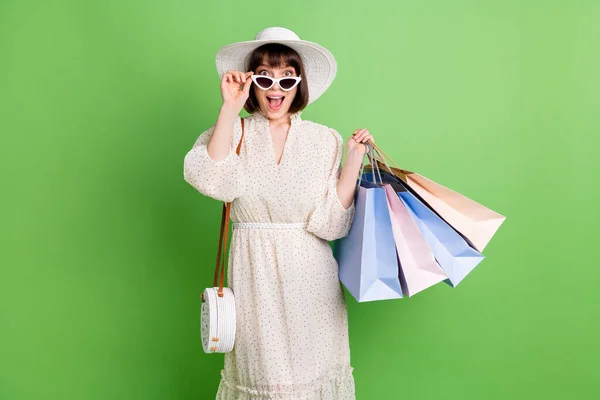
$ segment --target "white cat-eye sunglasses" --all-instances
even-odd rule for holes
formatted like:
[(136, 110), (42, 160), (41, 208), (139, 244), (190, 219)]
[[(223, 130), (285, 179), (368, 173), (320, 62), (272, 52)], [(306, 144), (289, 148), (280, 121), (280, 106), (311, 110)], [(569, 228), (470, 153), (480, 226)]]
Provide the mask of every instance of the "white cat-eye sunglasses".
[(283, 91), (290, 91), (299, 84), (302, 78), (300, 76), (296, 77), (289, 77), (273, 78), (268, 76), (262, 75), (252, 75), (251, 77), (253, 81), (259, 88), (263, 90), (267, 90), (271, 88), (277, 82), (279, 86)]

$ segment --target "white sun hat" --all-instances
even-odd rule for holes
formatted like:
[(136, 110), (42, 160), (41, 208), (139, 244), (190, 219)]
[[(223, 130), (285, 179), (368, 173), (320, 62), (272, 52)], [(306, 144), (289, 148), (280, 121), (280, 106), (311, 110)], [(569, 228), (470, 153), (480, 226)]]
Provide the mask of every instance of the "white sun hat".
[(279, 43), (290, 47), (300, 55), (304, 65), (305, 74), (302, 78), (307, 80), (309, 92), (309, 104), (318, 99), (332, 83), (337, 71), (337, 64), (333, 55), (330, 51), (318, 44), (300, 39), (298, 35), (291, 30), (281, 27), (269, 27), (259, 32), (254, 40), (239, 42), (227, 45), (218, 50), (216, 57), (216, 68), (221, 79), (228, 70), (246, 72), (246, 64), (252, 51), (261, 46), (268, 43)]

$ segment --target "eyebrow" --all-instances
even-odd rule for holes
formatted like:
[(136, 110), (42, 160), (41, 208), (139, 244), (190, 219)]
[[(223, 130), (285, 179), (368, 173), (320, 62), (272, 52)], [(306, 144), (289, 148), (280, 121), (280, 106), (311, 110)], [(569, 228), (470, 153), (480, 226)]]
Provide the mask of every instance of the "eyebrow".
[[(264, 64), (260, 64), (257, 68), (262, 67), (269, 70), (272, 68), (268, 65), (263, 63)], [(294, 70), (295, 72), (295, 68), (291, 66), (286, 66), (282, 69), (285, 70)]]

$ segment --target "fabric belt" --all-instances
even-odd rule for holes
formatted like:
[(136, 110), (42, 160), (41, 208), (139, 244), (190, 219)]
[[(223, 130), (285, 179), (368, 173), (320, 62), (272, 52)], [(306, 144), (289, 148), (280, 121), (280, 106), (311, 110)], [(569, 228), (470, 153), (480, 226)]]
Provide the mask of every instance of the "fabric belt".
[(292, 223), (263, 223), (239, 222), (233, 224), (234, 229), (304, 229), (308, 226), (306, 222)]

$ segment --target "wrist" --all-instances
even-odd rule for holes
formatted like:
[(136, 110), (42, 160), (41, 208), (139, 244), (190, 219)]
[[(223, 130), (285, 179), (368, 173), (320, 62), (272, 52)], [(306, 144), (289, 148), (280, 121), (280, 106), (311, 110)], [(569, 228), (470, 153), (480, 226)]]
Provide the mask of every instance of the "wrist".
[(241, 110), (239, 108), (236, 104), (226, 102), (221, 106), (220, 113), (228, 116), (233, 117), (237, 116)]
[(358, 165), (362, 164), (365, 155), (364, 150), (361, 146), (359, 149), (355, 149), (348, 151), (347, 150), (346, 159), (346, 163), (350, 163), (356, 165)]

